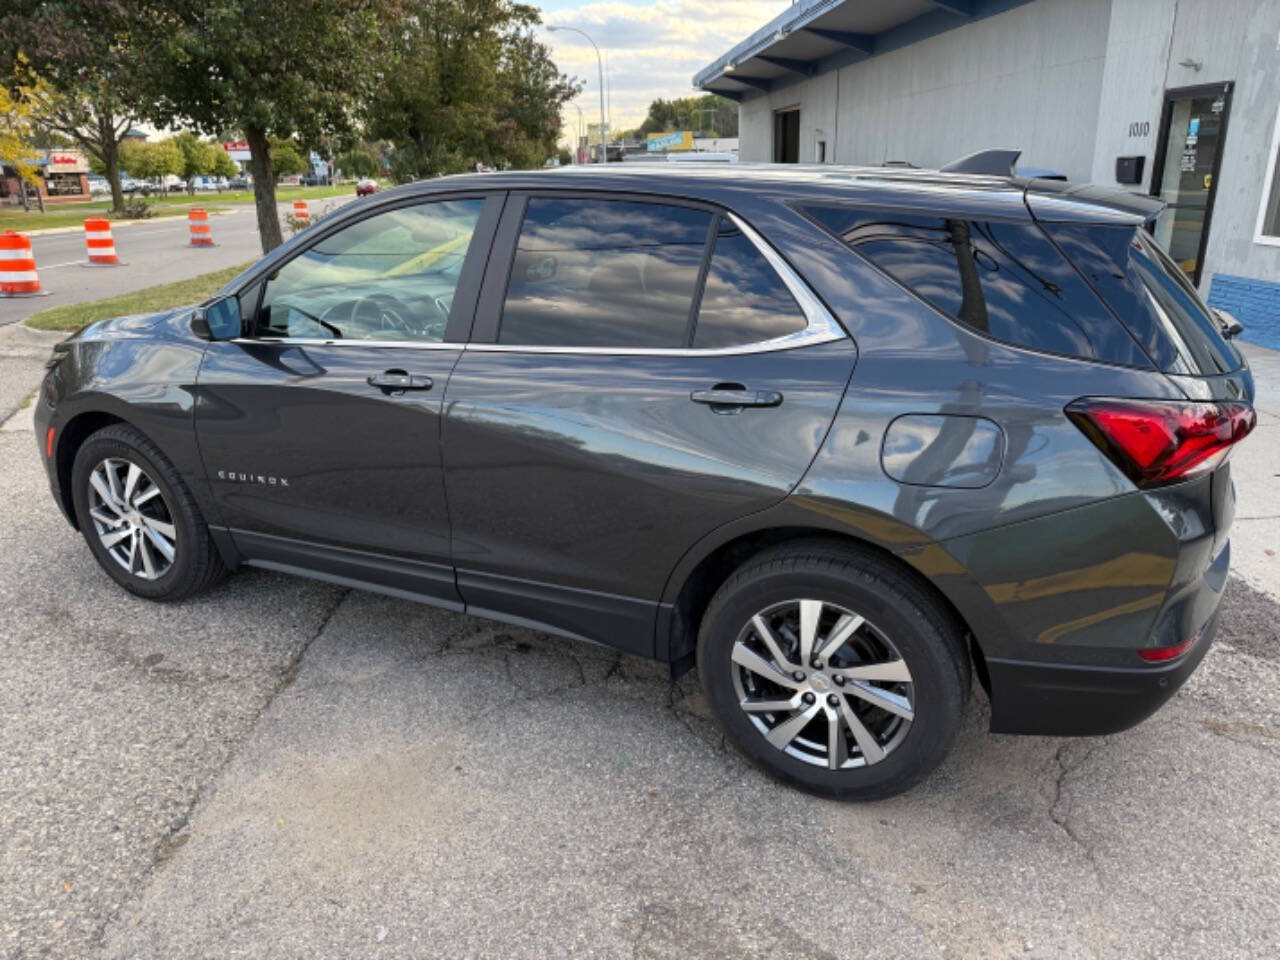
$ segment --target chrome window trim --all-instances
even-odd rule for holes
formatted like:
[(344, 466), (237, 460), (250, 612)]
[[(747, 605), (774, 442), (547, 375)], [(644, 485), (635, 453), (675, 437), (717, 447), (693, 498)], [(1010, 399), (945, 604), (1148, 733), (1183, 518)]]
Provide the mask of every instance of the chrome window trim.
[(748, 238), (786, 285), (807, 320), (805, 328), (792, 334), (763, 341), (718, 348), (601, 347), (550, 346), (488, 343), (466, 343), (309, 338), (235, 338), (228, 342), (246, 344), (274, 344), (308, 346), (385, 347), (510, 353), (695, 357), (726, 356), (774, 352), (833, 342), (848, 338), (843, 329), (820, 300), (782, 257), (748, 224), (731, 211), (724, 214)]

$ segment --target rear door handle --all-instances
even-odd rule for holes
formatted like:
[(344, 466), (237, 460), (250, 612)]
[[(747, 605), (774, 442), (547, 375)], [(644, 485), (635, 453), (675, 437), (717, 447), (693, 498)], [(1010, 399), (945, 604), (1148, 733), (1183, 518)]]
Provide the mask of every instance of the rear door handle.
[(379, 374), (372, 375), (367, 378), (369, 385), (381, 389), (385, 392), (396, 392), (410, 390), (430, 390), (433, 386), (433, 381), (431, 377), (423, 375), (413, 375), (399, 369), (391, 369)]
[(723, 408), (758, 407), (777, 407), (783, 402), (783, 396), (779, 391), (751, 390), (739, 385), (725, 385), (721, 384), (709, 389), (696, 390), (691, 393), (691, 399), (695, 402)]

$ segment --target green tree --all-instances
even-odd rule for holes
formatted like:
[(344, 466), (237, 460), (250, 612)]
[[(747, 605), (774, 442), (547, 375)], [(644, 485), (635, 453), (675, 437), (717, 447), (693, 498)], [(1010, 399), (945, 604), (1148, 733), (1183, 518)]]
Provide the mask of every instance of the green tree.
[(279, 179), (288, 176), (306, 172), (309, 165), (297, 143), (291, 139), (279, 138), (272, 138), (269, 143), (272, 160), (272, 172), (278, 184)]
[(641, 139), (651, 133), (661, 133), (682, 130), (703, 131), (721, 137), (736, 137), (738, 133), (738, 114), (737, 105), (728, 99), (711, 94), (667, 100), (659, 98), (651, 102), (646, 119), (635, 132)]
[(369, 133), (392, 144), (391, 165), (395, 177), (401, 181), (472, 168), (478, 162), (497, 167), (539, 165), (554, 150), (562, 104), (577, 94), (578, 85), (557, 70), (546, 47), (535, 40), (529, 31), (540, 21), (536, 8), (503, 0), (403, 0), (407, 16), (393, 36), (383, 64), (382, 80), (369, 109)]
[(126, 141), (121, 147), (121, 160), (132, 176), (145, 180), (157, 182), (161, 193), (164, 189), (164, 177), (171, 175), (180, 176), (185, 168), (185, 157), (174, 137), (163, 141), (151, 142), (132, 140)]
[(317, 143), (326, 135), (342, 135), (350, 130), (357, 108), (368, 99), (376, 73), (381, 67), (380, 45), (400, 29), (394, 16), (399, 0), (309, 0), (305, 3), (263, 3), (258, 0), (154, 0), (150, 3), (122, 4), (128, 10), (148, 6), (148, 30), (133, 32), (131, 39), (137, 44), (148, 119), (163, 125), (178, 119), (211, 135), (228, 129), (241, 129), (249, 145), (259, 232), (264, 253), (283, 241), (276, 206), (276, 181), (286, 157), (275, 157), (271, 142), (297, 137), (304, 143)]
[(368, 144), (360, 144), (340, 154), (334, 159), (335, 167), (345, 175), (360, 177), (376, 177), (381, 170), (382, 162), (380, 153), (372, 146)]
[(37, 168), (35, 164), (34, 131), (31, 115), (29, 91), (18, 90), (13, 94), (0, 84), (0, 163), (12, 168), (18, 176), (22, 203), (24, 210), (28, 207), (27, 186), (35, 187), (38, 191)]
[(188, 192), (193, 195), (195, 191), (194, 177), (213, 174), (218, 155), (224, 153), (221, 149), (201, 139), (195, 134), (189, 131), (183, 131), (171, 139), (182, 155), (182, 170), (177, 174), (187, 181)]
[(240, 172), (236, 163), (220, 145), (215, 144), (215, 158), (214, 165), (211, 171), (212, 175), (230, 178), (235, 176)]

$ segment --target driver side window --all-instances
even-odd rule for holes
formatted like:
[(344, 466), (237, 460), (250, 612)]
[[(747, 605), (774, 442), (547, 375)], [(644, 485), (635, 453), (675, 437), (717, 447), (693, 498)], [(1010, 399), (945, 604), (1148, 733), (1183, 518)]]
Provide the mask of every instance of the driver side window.
[(363, 219), (325, 238), (279, 268), (267, 281), (255, 327), (257, 337), (442, 342), (455, 290), (484, 201), (478, 198), (430, 202), (391, 210)]

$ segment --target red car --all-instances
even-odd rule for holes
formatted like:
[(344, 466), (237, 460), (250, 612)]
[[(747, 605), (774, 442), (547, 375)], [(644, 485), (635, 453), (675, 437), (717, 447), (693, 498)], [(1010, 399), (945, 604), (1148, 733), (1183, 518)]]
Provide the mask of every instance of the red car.
[(378, 184), (374, 179), (364, 178), (357, 182), (356, 187), (356, 196), (362, 196), (371, 195), (379, 190)]

